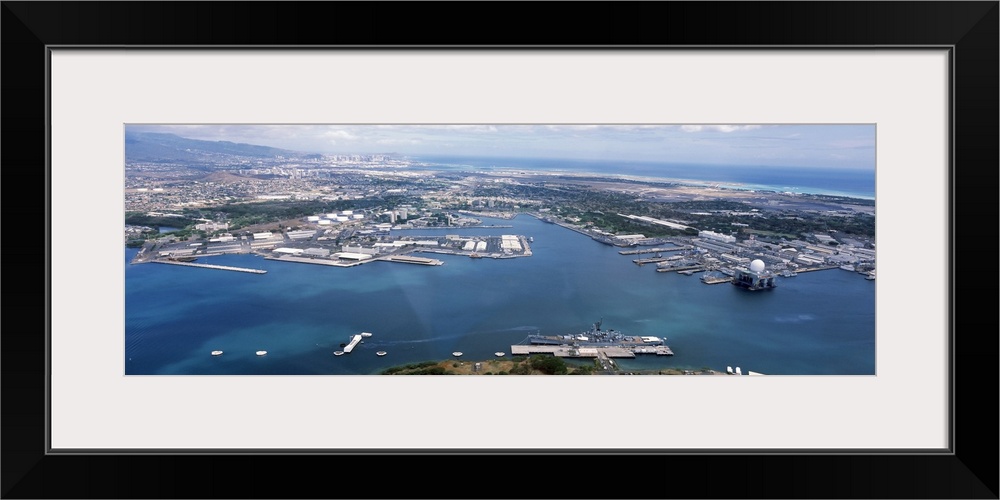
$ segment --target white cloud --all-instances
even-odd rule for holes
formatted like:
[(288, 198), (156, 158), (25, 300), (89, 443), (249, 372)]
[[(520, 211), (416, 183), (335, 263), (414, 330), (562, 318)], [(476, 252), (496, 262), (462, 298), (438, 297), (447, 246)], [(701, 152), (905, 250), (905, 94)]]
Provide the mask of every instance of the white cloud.
[(759, 129), (761, 125), (682, 125), (681, 130), (685, 132), (716, 131), (726, 133), (737, 131), (742, 131)]
[(546, 125), (546, 128), (551, 131), (563, 131), (570, 130), (574, 131), (591, 130), (596, 129), (601, 127), (601, 125), (586, 124), (584, 125)]
[(345, 130), (331, 130), (322, 134), (324, 138), (332, 139), (341, 139), (352, 140), (357, 139), (357, 136)]

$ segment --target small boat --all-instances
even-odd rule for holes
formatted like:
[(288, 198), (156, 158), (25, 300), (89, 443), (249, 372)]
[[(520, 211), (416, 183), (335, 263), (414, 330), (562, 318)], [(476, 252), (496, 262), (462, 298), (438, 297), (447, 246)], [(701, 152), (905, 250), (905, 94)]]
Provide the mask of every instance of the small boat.
[(211, 354), (213, 356), (219, 356), (223, 354), (223, 351), (221, 350), (214, 350), (216, 351), (212, 351)]
[(335, 351), (332, 353), (336, 356), (341, 356), (346, 353), (343, 351), (337, 350), (339, 351)]
[(452, 353), (453, 356), (458, 357), (462, 356), (463, 354), (463, 353), (459, 351), (456, 351)]
[(382, 357), (380, 356), (384, 356), (388, 353), (385, 351), (378, 351), (377, 350), (376, 355)]
[(361, 333), (362, 337), (367, 338), (372, 336), (373, 334), (369, 332), (363, 332)]
[(263, 356), (267, 354), (267, 351), (265, 350), (258, 350), (260, 351), (256, 351), (256, 355), (259, 356)]
[(506, 354), (504, 352), (500, 351), (493, 353), (498, 357), (502, 357)]

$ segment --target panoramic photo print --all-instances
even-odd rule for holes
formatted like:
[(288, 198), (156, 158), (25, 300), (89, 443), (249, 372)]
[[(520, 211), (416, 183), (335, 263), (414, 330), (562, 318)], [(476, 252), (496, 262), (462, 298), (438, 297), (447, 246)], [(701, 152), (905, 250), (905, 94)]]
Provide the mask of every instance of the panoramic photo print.
[(875, 124), (528, 124), (384, 125), (128, 124), (124, 126), (125, 375), (633, 375), (876, 375)]

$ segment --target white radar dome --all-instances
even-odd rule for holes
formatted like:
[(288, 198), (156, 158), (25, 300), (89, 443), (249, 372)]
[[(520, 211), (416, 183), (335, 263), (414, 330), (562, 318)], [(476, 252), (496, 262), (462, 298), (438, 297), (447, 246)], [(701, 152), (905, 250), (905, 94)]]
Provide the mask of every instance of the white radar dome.
[(757, 259), (750, 262), (750, 270), (755, 273), (761, 273), (765, 268), (765, 263), (761, 260)]

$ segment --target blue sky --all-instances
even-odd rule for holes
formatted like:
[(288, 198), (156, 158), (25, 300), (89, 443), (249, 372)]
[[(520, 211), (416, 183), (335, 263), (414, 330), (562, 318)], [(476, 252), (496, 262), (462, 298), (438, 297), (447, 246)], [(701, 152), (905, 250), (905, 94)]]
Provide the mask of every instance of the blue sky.
[(194, 139), (242, 142), (307, 152), (341, 154), (396, 153), (415, 156), (476, 156), (558, 158), (712, 164), (835, 168), (875, 170), (875, 125), (722, 125), (718, 124), (666, 125), (509, 125), (465, 124), (461, 125), (128, 125), (129, 130), (167, 132)]

